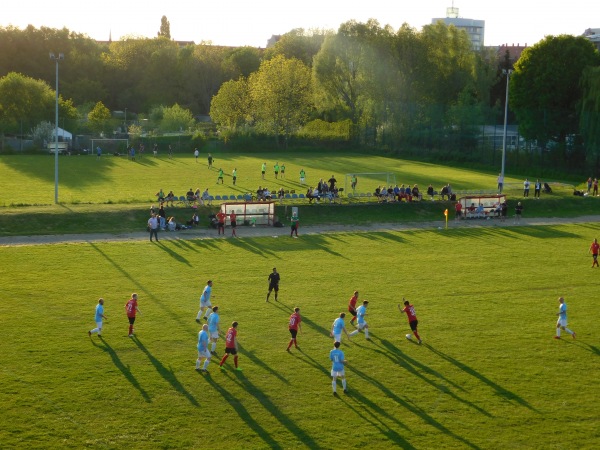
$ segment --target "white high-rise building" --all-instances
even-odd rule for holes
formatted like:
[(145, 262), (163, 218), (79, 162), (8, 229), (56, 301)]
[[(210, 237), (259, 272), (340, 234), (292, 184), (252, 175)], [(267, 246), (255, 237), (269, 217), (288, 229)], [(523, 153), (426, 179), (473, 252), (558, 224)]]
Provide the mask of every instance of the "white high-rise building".
[(482, 49), (484, 45), (485, 21), (483, 20), (468, 19), (459, 17), (459, 8), (453, 6), (447, 8), (446, 18), (436, 18), (432, 19), (432, 24), (442, 21), (447, 25), (453, 25), (459, 29), (465, 30), (469, 36), (474, 50), (478, 50)]

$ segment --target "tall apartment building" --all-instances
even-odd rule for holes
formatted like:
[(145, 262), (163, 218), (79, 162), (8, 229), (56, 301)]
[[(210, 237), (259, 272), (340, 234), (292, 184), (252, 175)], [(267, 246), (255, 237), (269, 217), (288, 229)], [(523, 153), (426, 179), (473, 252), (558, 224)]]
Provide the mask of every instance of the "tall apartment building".
[(459, 8), (453, 6), (447, 8), (446, 18), (436, 18), (432, 19), (432, 24), (442, 21), (447, 25), (453, 25), (459, 29), (465, 30), (469, 36), (474, 50), (481, 50), (484, 46), (485, 22), (484, 20), (467, 19), (459, 17)]

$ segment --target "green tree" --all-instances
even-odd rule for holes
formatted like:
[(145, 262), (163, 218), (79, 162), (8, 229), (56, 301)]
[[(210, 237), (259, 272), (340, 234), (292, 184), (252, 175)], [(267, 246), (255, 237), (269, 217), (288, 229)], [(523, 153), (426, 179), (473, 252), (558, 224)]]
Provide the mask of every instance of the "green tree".
[(235, 79), (241, 76), (247, 78), (252, 73), (258, 70), (260, 63), (260, 53), (258, 49), (246, 46), (234, 49), (223, 61), (223, 66), (228, 75)]
[(237, 80), (224, 82), (219, 91), (212, 99), (210, 113), (211, 119), (222, 128), (230, 130), (235, 130), (246, 122), (250, 115), (250, 96), (248, 82), (244, 77)]
[(195, 121), (190, 110), (182, 108), (180, 105), (176, 104), (171, 107), (164, 107), (163, 110), (162, 119), (160, 123), (160, 128), (162, 132), (188, 131), (195, 125)]
[(170, 27), (170, 23), (167, 18), (167, 17), (163, 15), (161, 19), (161, 23), (160, 28), (158, 34), (157, 32), (158, 37), (163, 37), (170, 40), (171, 38)]
[(544, 145), (551, 140), (564, 144), (567, 135), (578, 133), (579, 127), (579, 105), (582, 97), (581, 78), (585, 68), (600, 65), (600, 56), (590, 41), (583, 37), (562, 35), (558, 36), (548, 36), (538, 43), (524, 50), (516, 65), (510, 80), (510, 106), (514, 111), (519, 123), (519, 131), (526, 139), (535, 140)]
[(592, 162), (595, 166), (596, 171), (600, 166), (600, 67), (589, 67), (583, 70), (582, 79), (582, 95), (580, 117), (580, 129), (585, 146), (588, 161)]
[(308, 67), (312, 67), (313, 60), (314, 56), (318, 53), (326, 36), (334, 34), (333, 32), (321, 30), (312, 30), (306, 31), (302, 28), (298, 28), (286, 33), (277, 41), (273, 47), (269, 48), (265, 51), (265, 59), (271, 59), (278, 55), (283, 56), (288, 59), (295, 58), (301, 61)]
[(99, 134), (102, 133), (106, 133), (111, 131), (113, 126), (113, 122), (110, 110), (101, 102), (97, 102), (93, 109), (89, 112), (87, 117), (88, 121), (88, 127), (93, 131)]
[(300, 61), (296, 59), (287, 59), (281, 56), (277, 56), (271, 60), (264, 61), (257, 72), (251, 75), (249, 82), (249, 88), (252, 101), (252, 106), (257, 128), (275, 137), (277, 143), (279, 146), (279, 138), (283, 136), (286, 147), (290, 135), (298, 129), (307, 119), (313, 107), (312, 100), (312, 86), (310, 70)]

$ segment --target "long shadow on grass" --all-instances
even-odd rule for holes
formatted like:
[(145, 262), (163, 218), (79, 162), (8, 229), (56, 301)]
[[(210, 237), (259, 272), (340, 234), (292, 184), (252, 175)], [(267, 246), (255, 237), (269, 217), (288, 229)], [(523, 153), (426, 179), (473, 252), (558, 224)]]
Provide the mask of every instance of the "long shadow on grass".
[(252, 351), (246, 350), (242, 346), (238, 344), (238, 349), (241, 354), (246, 357), (255, 364), (276, 377), (285, 384), (289, 384), (289, 381), (278, 372), (266, 364), (259, 358)]
[(465, 445), (474, 449), (479, 449), (479, 447), (467, 440), (467, 439), (457, 435), (447, 428), (424, 411), (424, 410), (409, 402), (400, 398), (386, 386), (376, 379), (366, 374), (353, 366), (348, 366), (347, 369), (353, 372), (358, 376), (381, 390), (386, 396), (392, 399), (412, 413), (418, 416), (427, 423), (447, 435), (461, 442)]
[[(424, 376), (423, 372), (434, 376), (464, 392), (464, 389), (434, 370), (408, 356), (390, 342), (385, 340), (379, 340), (385, 348), (384, 351), (373, 350), (387, 357), (393, 362), (401, 366), (413, 375), (417, 376), (425, 382), (455, 400), (475, 410), (488, 417), (494, 417), (491, 413), (471, 402), (460, 397), (454, 393), (445, 386), (437, 383)], [(374, 346), (378, 344), (373, 341)]]
[(100, 341), (104, 344), (102, 345), (97, 344), (92, 338), (93, 345), (98, 348), (109, 354), (114, 364), (131, 384), (135, 388), (138, 390), (146, 402), (151, 403), (151, 400), (148, 394), (141, 386), (135, 377), (131, 372), (129, 368), (123, 364), (116, 352), (104, 339), (100, 337)]
[(265, 258), (270, 258), (275, 257), (279, 259), (276, 253), (268, 248), (269, 246), (264, 243), (264, 240), (261, 240), (260, 243), (254, 241), (256, 240), (249, 238), (251, 239), (237, 239), (229, 240), (228, 243), (233, 246), (238, 248), (255, 254), (261, 256)]
[(288, 430), (297, 437), (297, 439), (311, 449), (318, 449), (322, 448), (314, 439), (298, 426), (293, 419), (289, 417), (261, 390), (257, 387), (246, 377), (238, 377), (234, 381), (242, 387), (257, 400), (259, 404), (263, 407)]
[[(318, 332), (328, 337), (330, 336), (330, 330), (326, 329), (320, 325), (316, 323), (306, 316), (307, 315), (302, 314), (302, 309), (301, 311), (302, 323), (314, 329)], [(286, 313), (291, 314), (292, 308), (280, 302), (277, 301), (268, 303), (276, 307)]]
[(152, 355), (138, 338), (134, 336), (133, 341), (136, 345), (148, 358), (159, 374), (168, 382), (169, 382), (174, 389), (185, 397), (193, 405), (197, 407), (200, 406), (196, 399), (189, 393), (176, 377), (172, 370), (166, 368), (157, 358)]
[(189, 261), (178, 253), (167, 246), (164, 245), (163, 241), (159, 241), (158, 244), (160, 249), (161, 249), (170, 256), (177, 261), (185, 264), (191, 267), (191, 265)]
[(490, 387), (499, 395), (510, 401), (514, 400), (519, 404), (535, 412), (539, 412), (525, 400), (516, 394), (500, 386), (474, 369), (446, 354), (425, 343), (423, 346), (453, 365), (486, 384)]
[[(330, 376), (330, 371), (324, 366), (304, 352), (301, 347), (290, 352), (290, 354), (301, 361), (309, 365), (322, 372), (327, 376)], [(300, 352), (298, 353), (295, 352)]]
[(269, 448), (274, 449), (281, 449), (283, 448), (278, 442), (274, 440), (270, 433), (259, 424), (242, 404), (240, 400), (235, 397), (218, 383), (214, 381), (210, 375), (203, 377), (211, 387), (220, 394), (227, 403), (235, 410), (238, 415), (247, 425), (251, 429), (266, 443)]

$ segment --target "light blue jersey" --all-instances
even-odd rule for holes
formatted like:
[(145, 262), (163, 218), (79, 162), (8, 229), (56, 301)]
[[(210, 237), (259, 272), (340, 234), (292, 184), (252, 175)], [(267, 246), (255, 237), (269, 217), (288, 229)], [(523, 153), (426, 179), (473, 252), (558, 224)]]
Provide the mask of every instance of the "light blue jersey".
[(363, 324), (365, 323), (366, 307), (363, 305), (362, 305), (356, 309), (357, 314), (357, 323), (359, 324)]
[(214, 332), (218, 332), (218, 328), (219, 320), (220, 320), (219, 316), (216, 312), (212, 312), (209, 316), (207, 320), (209, 332), (213, 333)]
[(342, 332), (345, 327), (344, 318), (343, 320), (340, 316), (339, 318), (335, 319), (333, 323), (333, 334), (337, 335), (342, 333)]
[(95, 321), (96, 322), (102, 322), (103, 318), (104, 309), (103, 305), (99, 304), (96, 306)]
[(567, 307), (566, 303), (562, 303), (559, 307), (559, 318), (562, 320), (566, 320), (567, 318)]
[(330, 351), (330, 359), (332, 362), (332, 371), (342, 371), (344, 370), (344, 366), (343, 362), (345, 358), (345, 356), (342, 350), (333, 348), (335, 349)]
[(200, 301), (203, 302), (209, 302), (212, 290), (211, 286), (209, 286), (207, 285), (204, 289), (204, 290), (200, 298)]
[(197, 347), (199, 351), (203, 352), (207, 350), (208, 348), (209, 337), (207, 332), (203, 330), (202, 329), (199, 333), (198, 338), (198, 343)]

